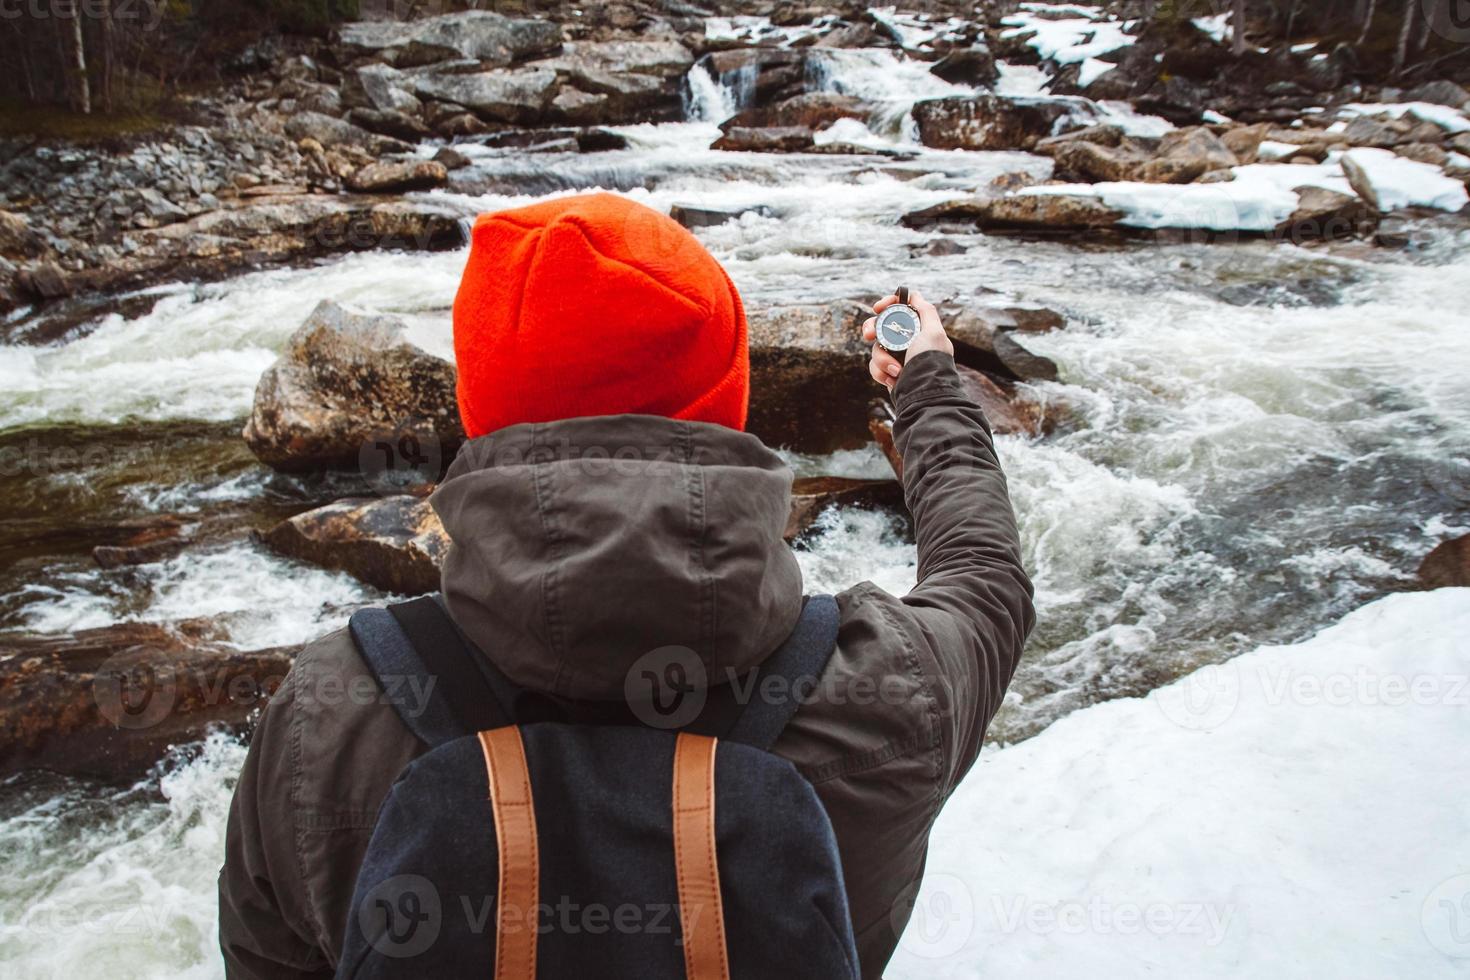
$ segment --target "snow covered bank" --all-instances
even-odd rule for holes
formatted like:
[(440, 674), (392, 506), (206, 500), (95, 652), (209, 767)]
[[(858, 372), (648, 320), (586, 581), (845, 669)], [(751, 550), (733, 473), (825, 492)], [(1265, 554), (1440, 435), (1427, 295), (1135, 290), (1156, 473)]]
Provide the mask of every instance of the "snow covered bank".
[(1194, 673), (1143, 698), (1103, 703), (1068, 716), (1029, 741), (985, 755), (938, 821), (923, 888), (890, 977), (1241, 977), (1463, 977), (1470, 966), (1470, 810), (1465, 801), (1470, 758), (1470, 588), (1383, 597), (1302, 643), (1256, 651)]

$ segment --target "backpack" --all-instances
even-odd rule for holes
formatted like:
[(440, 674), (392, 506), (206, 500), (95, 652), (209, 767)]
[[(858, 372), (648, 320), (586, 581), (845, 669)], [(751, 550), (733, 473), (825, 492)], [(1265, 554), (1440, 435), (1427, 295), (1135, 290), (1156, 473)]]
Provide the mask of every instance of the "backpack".
[(837, 845), (830, 821), (811, 784), (769, 749), (824, 670), (835, 643), (839, 611), (830, 596), (809, 597), (793, 635), (742, 682), (745, 705), (731, 683), (709, 687), (697, 715), (674, 730), (645, 723), (669, 713), (670, 695), (690, 692), (676, 670), (649, 674), (652, 693), (647, 703), (564, 702), (518, 688), (461, 634), (436, 596), (358, 611), (349, 630), (387, 700), (428, 749), (402, 770), (381, 806), (356, 882), (337, 978), (627, 978), (713, 980), (778, 977), (858, 978), (859, 970)]

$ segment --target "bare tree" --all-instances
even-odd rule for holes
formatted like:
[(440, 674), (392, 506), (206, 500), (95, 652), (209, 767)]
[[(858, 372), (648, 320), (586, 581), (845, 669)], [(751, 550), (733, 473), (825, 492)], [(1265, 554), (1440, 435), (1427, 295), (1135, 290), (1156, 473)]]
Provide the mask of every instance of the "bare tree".
[(1396, 77), (1401, 75), (1405, 66), (1408, 52), (1408, 46), (1414, 22), (1414, 16), (1421, 0), (1405, 0), (1405, 6), (1404, 15), (1395, 50), (1393, 73)]
[(1245, 0), (1233, 0), (1232, 14), (1233, 30), (1233, 54), (1238, 57), (1244, 54), (1246, 46), (1245, 40), (1246, 18), (1245, 13), (1246, 5)]
[(87, 72), (84, 37), (80, 6), (77, 0), (58, 0), (55, 9), (57, 24), (57, 43), (66, 93), (74, 109), (88, 115), (91, 110), (90, 88)]
[(1366, 0), (1365, 9), (1362, 16), (1362, 26), (1356, 42), (1356, 46), (1361, 46), (1366, 40), (1376, 13), (1376, 0)]

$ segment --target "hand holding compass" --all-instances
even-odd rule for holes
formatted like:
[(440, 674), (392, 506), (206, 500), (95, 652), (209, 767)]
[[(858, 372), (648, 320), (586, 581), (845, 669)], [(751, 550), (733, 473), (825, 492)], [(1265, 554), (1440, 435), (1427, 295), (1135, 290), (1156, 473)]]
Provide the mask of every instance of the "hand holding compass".
[(877, 316), (866, 320), (863, 330), (864, 341), (874, 342), (869, 371), (877, 382), (891, 388), (901, 372), (903, 363), (909, 358), (928, 350), (940, 350), (953, 355), (953, 347), (940, 322), (937, 311), (917, 292), (901, 286), (894, 293), (875, 304), (874, 309)]

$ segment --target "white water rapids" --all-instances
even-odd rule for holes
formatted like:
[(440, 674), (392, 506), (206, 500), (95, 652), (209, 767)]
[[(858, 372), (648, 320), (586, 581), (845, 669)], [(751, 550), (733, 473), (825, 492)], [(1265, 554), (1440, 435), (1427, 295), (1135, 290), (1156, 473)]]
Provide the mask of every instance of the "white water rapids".
[[(1149, 690), (1201, 663), (1218, 661), (1261, 643), (1297, 640), (1404, 581), (1421, 555), (1463, 521), (1470, 474), (1470, 242), (1446, 234), (1424, 250), (1367, 260), (1281, 246), (1151, 243), (1091, 248), (961, 234), (962, 255), (921, 255), (933, 235), (902, 228), (901, 214), (976, 191), (1011, 170), (1045, 173), (1050, 162), (1023, 154), (914, 151), (916, 158), (732, 154), (711, 151), (712, 122), (625, 127), (631, 149), (585, 155), (467, 149), (494, 194), (442, 196), (474, 212), (595, 187), (620, 190), (649, 205), (765, 206), (771, 210), (698, 233), (729, 270), (749, 305), (883, 295), (901, 278), (937, 300), (990, 288), (1067, 312), (1067, 329), (1024, 341), (1059, 364), (1063, 383), (1038, 388), (1071, 408), (1068, 423), (1044, 440), (999, 439), (1037, 592), (1039, 625), (993, 738), (1022, 739), (1083, 704)], [(465, 253), (362, 253), (307, 269), (260, 271), (210, 285), (167, 285), (151, 313), (112, 317), (78, 338), (48, 346), (0, 346), (0, 438), (13, 450), (64, 425), (112, 451), (92, 469), (34, 466), (31, 493), (72, 506), (179, 513), (289, 498), (292, 491), (228, 446), (260, 374), (321, 299), (408, 316), (427, 347), (448, 351), (450, 305)], [(163, 775), (124, 791), (39, 776), (13, 780), (0, 791), (0, 952), (7, 976), (72, 978), (103, 966), (109, 977), (215, 977), (214, 886), (231, 783), (244, 750), (219, 737)], [(269, 556), (244, 540), (137, 568), (104, 573), (84, 557), (30, 558), (6, 575), (0, 608), (6, 626), (48, 632), (135, 621), (217, 616), (241, 647), (296, 643), (341, 623), (355, 606), (381, 597), (350, 579)], [(894, 522), (866, 511), (832, 512), (800, 554), (809, 591), (837, 591), (866, 578), (899, 593), (914, 583), (914, 548)], [(828, 84), (890, 102), (892, 127), (870, 139), (902, 140), (907, 102), (948, 88), (917, 66), (885, 74), (878, 54), (837, 54)], [(168, 464), (133, 466), (133, 449), (203, 423), (231, 423), (203, 431), (185, 474)], [(873, 450), (796, 461), (804, 471), (883, 476), (886, 465)], [(696, 88), (697, 113), (727, 112), (733, 96), (706, 78)], [(108, 467), (127, 464), (128, 480), (103, 479)]]

